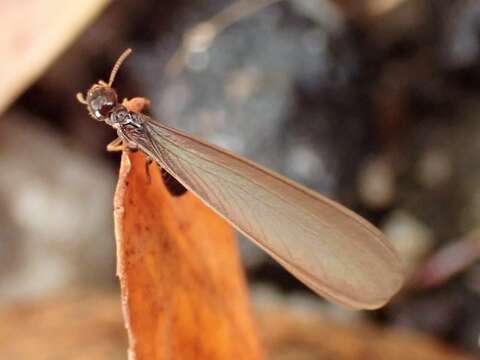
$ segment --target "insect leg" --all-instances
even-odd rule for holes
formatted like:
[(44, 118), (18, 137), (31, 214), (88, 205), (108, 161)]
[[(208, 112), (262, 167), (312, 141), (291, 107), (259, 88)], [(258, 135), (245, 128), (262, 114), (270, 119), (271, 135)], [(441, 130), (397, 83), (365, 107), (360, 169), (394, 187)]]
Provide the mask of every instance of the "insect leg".
[(126, 151), (135, 151), (138, 149), (137, 148), (136, 144), (132, 143), (126, 143), (125, 140), (120, 137), (117, 138), (107, 145), (107, 151), (111, 152)]
[(147, 155), (145, 155), (146, 159), (145, 166), (145, 170), (147, 179), (147, 183), (149, 184), (151, 183), (150, 166), (153, 162), (153, 160)]
[(123, 141), (124, 140), (119, 137), (117, 138), (107, 145), (107, 151), (112, 152), (123, 151), (125, 148), (125, 146)]
[[(107, 146), (107, 151), (111, 152), (126, 151), (136, 151), (138, 150), (136, 145), (132, 144), (126, 144), (124, 139), (120, 137), (118, 137), (109, 144)], [(149, 156), (146, 155), (145, 170), (147, 178), (147, 182), (150, 183), (151, 181), (150, 170), (149, 168), (153, 161)]]
[(142, 112), (150, 108), (151, 103), (149, 99), (141, 97), (135, 97), (131, 99), (129, 99), (125, 98), (122, 103), (122, 105), (126, 107), (129, 111), (136, 112)]

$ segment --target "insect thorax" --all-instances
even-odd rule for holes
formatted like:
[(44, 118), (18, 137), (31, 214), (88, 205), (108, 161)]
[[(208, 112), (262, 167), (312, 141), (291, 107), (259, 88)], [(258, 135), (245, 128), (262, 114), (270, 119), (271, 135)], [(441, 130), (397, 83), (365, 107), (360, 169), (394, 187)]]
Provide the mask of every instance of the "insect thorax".
[(108, 120), (109, 125), (116, 127), (114, 125), (120, 126), (131, 125), (135, 127), (141, 127), (144, 121), (141, 116), (137, 113), (129, 111), (126, 107), (122, 105), (118, 105), (110, 112)]

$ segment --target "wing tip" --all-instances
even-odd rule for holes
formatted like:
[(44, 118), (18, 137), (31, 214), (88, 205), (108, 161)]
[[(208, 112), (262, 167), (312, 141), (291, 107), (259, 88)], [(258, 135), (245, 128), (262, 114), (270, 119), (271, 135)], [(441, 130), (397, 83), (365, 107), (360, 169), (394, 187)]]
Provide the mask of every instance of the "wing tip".
[(350, 295), (333, 290), (327, 287), (318, 288), (318, 287), (313, 288), (310, 286), (317, 294), (334, 303), (352, 310), (376, 310), (388, 304), (392, 299), (396, 297), (403, 287), (406, 277), (405, 267), (402, 261), (400, 260), (392, 266), (391, 272), (387, 275), (383, 273), (382, 277), (388, 276), (390, 279), (382, 289), (377, 288), (370, 297), (368, 297), (369, 291), (362, 292), (363, 297)]

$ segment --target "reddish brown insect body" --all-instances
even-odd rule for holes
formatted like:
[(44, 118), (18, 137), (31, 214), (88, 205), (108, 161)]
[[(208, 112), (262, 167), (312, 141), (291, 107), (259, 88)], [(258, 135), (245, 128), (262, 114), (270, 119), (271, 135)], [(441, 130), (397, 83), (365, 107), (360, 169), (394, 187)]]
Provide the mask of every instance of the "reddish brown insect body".
[[(85, 100), (81, 93), (77, 94), (77, 99), (82, 103), (86, 105), (91, 117), (98, 121), (104, 122), (116, 129), (120, 138), (111, 144), (110, 150), (124, 150), (126, 146), (129, 150), (137, 150), (137, 145), (133, 142), (129, 142), (122, 144), (126, 137), (121, 128), (129, 128), (141, 136), (143, 132), (140, 125), (144, 122), (143, 117), (144, 115), (135, 111), (129, 111), (125, 105), (119, 104), (117, 93), (111, 86), (114, 80), (120, 65), (131, 52), (128, 48), (120, 57), (117, 61), (112, 71), (110, 78), (109, 83), (100, 82), (92, 86), (87, 92)], [(188, 190), (164, 169), (161, 169), (162, 178), (167, 189), (173, 196), (181, 196)], [(149, 102), (144, 100), (144, 104)]]

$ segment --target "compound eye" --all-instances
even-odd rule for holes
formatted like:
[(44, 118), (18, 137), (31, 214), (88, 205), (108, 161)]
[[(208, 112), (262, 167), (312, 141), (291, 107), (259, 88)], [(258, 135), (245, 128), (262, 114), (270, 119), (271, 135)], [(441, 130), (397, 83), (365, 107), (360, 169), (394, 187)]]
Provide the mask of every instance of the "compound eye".
[(100, 115), (104, 117), (108, 116), (108, 115), (113, 109), (115, 105), (112, 103), (106, 103), (102, 105), (98, 111)]

